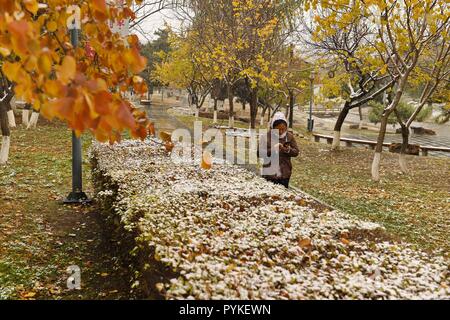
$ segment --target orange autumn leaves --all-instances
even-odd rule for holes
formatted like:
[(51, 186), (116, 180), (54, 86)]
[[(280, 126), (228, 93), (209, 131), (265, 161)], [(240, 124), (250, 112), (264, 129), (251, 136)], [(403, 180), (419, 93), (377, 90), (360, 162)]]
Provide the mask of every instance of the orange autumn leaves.
[(46, 1), (47, 7), (38, 6), (38, 2), (33, 0), (0, 1), (0, 62), (2, 72), (16, 84), (15, 93), (21, 99), (32, 104), (33, 108), (49, 119), (56, 118), (64, 120), (78, 135), (87, 130), (91, 130), (99, 141), (119, 141), (122, 131), (129, 130), (134, 138), (145, 138), (149, 129), (145, 113), (134, 108), (124, 97), (124, 93), (132, 87), (137, 94), (147, 92), (146, 82), (136, 75), (146, 67), (146, 59), (139, 54), (139, 42), (136, 36), (132, 35), (123, 39), (117, 34), (111, 32), (110, 24), (126, 19), (133, 19), (134, 15), (130, 7), (134, 1), (124, 1), (124, 7), (101, 0), (75, 2), (80, 8), (81, 31), (78, 48), (72, 47), (66, 23), (73, 13), (66, 10), (75, 1), (63, 0), (54, 0)]

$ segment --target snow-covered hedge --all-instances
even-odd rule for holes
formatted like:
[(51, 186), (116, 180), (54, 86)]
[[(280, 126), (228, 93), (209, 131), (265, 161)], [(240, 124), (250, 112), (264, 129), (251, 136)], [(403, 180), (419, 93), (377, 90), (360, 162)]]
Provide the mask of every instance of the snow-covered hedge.
[(210, 170), (204, 171), (195, 163), (174, 164), (161, 146), (152, 141), (140, 142), (126, 141), (114, 146), (95, 144), (91, 153), (98, 200), (109, 220), (120, 224), (125, 237), (132, 238), (134, 249), (129, 253), (140, 257), (140, 263), (134, 265), (137, 278), (135, 285), (159, 292), (160, 296), (167, 299), (305, 299), (450, 298), (449, 269), (448, 260), (438, 255), (431, 255), (412, 249), (409, 245), (390, 242), (379, 225), (358, 220), (341, 212), (317, 209), (308, 198), (272, 184), (237, 166), (224, 164), (216, 165)]

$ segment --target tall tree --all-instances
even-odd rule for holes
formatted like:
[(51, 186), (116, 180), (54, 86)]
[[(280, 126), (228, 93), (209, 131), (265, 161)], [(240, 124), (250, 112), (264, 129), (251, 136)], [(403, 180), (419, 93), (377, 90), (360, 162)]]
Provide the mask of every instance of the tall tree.
[(288, 16), (298, 8), (298, 1), (283, 1), (263, 0), (241, 1), (221, 0), (212, 2), (197, 0), (190, 1), (192, 16), (191, 28), (197, 35), (197, 48), (203, 52), (202, 56), (210, 66), (216, 77), (227, 83), (230, 114), (230, 126), (233, 126), (234, 112), (234, 101), (233, 86), (243, 78), (251, 92), (250, 106), (251, 120), (251, 127), (254, 128), (258, 107), (258, 87), (261, 82), (274, 82), (274, 77), (272, 65), (277, 51), (281, 49), (285, 43), (288, 36)]
[[(134, 137), (145, 137), (147, 132), (147, 120), (145, 114), (134, 109), (123, 95), (132, 86), (138, 92), (146, 92), (145, 83), (137, 74), (145, 68), (146, 60), (139, 53), (139, 41), (135, 35), (128, 36), (125, 40), (120, 35), (111, 31), (110, 24), (136, 18), (130, 7), (134, 3), (130, 0), (120, 3), (111, 2), (107, 4), (105, 0), (87, 1), (56, 0), (40, 3), (36, 0), (12, 0), (0, 2), (0, 54), (3, 61), (2, 70), (8, 80), (17, 84), (14, 89), (16, 95), (32, 105), (34, 109), (49, 119), (57, 117), (65, 121), (78, 135), (87, 130), (92, 131), (97, 139), (103, 141), (115, 141), (119, 139), (123, 130), (129, 130)], [(71, 44), (68, 27), (77, 26), (83, 30), (79, 36), (80, 47), (74, 48)]]
[[(363, 13), (364, 9), (356, 4), (352, 7), (340, 2), (336, 5), (323, 3), (323, 7), (313, 8), (314, 19), (303, 18), (302, 27), (299, 34), (302, 43), (306, 45), (306, 50), (310, 51), (308, 55), (313, 56), (316, 62), (327, 69), (332, 74), (334, 85), (338, 90), (338, 94), (344, 97), (345, 103), (335, 123), (332, 149), (338, 149), (340, 145), (341, 129), (351, 109), (359, 108), (383, 93), (388, 88), (393, 86), (396, 80), (386, 73), (384, 61), (389, 59), (378, 55), (376, 48), (372, 45), (373, 35), (376, 28)], [(306, 3), (307, 9), (311, 5)], [(337, 77), (335, 72), (339, 73)]]

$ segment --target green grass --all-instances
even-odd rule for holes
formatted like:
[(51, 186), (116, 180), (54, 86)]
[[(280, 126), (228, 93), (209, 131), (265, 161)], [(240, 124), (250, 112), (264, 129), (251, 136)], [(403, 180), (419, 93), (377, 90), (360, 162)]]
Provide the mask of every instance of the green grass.
[[(104, 288), (118, 286), (117, 280), (111, 279), (107, 283), (100, 273), (114, 274), (113, 266), (108, 255), (114, 253), (110, 247), (105, 252), (98, 250), (103, 242), (102, 231), (93, 208), (82, 206), (65, 206), (60, 203), (71, 190), (71, 132), (60, 122), (50, 123), (41, 119), (36, 130), (26, 130), (21, 126), (12, 130), (12, 140), (9, 164), (0, 168), (0, 299), (25, 299), (29, 298), (46, 299), (117, 298), (128, 293), (121, 289), (116, 293), (108, 294), (111, 290)], [(82, 268), (82, 291), (70, 291), (66, 290), (67, 267), (76, 264)], [(90, 168), (86, 153), (93, 139), (87, 133), (83, 137), (83, 176), (84, 190), (91, 195)]]
[(397, 155), (386, 152), (382, 154), (382, 179), (380, 183), (372, 182), (370, 174), (370, 169), (373, 152), (364, 149), (346, 148), (336, 152), (331, 151), (328, 145), (301, 140), (300, 144), (301, 154), (293, 163), (295, 168), (292, 180), (293, 184), (316, 197), (337, 208), (364, 219), (380, 223), (392, 234), (403, 240), (413, 243), (425, 249), (442, 249), (448, 253), (450, 248), (450, 206), (448, 200), (450, 185), (449, 180), (450, 160), (446, 158), (420, 157), (408, 156), (408, 164), (411, 172), (407, 175), (402, 174), (399, 169)]

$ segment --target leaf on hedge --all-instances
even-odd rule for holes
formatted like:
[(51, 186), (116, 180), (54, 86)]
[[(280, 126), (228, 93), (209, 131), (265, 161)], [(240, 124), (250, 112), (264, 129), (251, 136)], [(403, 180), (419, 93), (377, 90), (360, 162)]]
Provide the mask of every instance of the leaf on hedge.
[(166, 132), (162, 131), (160, 133), (160, 137), (163, 142), (172, 142), (171, 138), (171, 134), (170, 134)]
[(207, 170), (211, 169), (212, 165), (212, 156), (209, 152), (205, 151), (206, 152), (203, 152), (201, 164), (201, 168)]
[(300, 239), (298, 243), (301, 248), (305, 248), (307, 249), (311, 247), (312, 245), (312, 243), (310, 239), (308, 238), (302, 238), (304, 239)]

